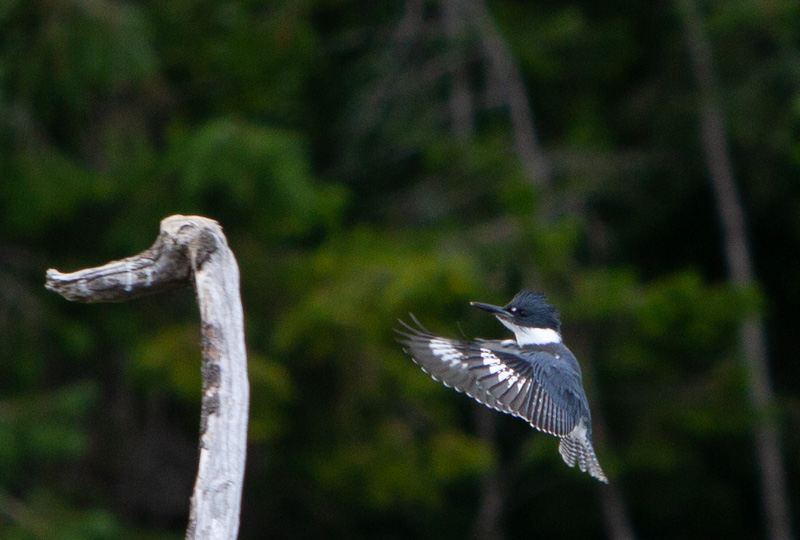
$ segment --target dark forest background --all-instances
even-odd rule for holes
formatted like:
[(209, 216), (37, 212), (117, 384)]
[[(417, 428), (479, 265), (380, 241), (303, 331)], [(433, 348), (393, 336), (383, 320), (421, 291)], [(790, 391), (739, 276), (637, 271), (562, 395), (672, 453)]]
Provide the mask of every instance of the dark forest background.
[[(45, 268), (73, 271), (138, 253), (155, 241), (160, 219), (175, 213), (205, 215), (221, 222), (241, 267), (252, 392), (241, 538), (684, 538), (785, 537), (800, 524), (800, 278), (800, 3), (780, 0), (638, 1), (420, 0), (365, 2), (350, 0), (0, 0), (0, 538), (182, 538), (197, 456), (200, 387), (198, 315), (191, 290), (114, 305), (74, 305), (43, 289)], [(580, 360), (595, 419), (595, 447), (612, 484), (608, 488), (560, 462), (555, 439), (533, 431), (523, 422), (481, 408), (423, 374), (394, 342), (396, 321), (411, 312), (440, 335), (497, 338), (508, 334), (494, 319), (468, 306), (471, 299), (503, 305), (520, 288), (543, 290), (562, 313), (564, 338)]]

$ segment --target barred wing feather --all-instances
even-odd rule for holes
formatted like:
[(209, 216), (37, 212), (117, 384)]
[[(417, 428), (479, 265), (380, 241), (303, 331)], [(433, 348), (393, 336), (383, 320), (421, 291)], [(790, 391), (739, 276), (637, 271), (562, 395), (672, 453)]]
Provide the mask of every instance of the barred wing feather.
[(524, 419), (538, 430), (561, 437), (568, 435), (576, 425), (580, 416), (579, 401), (568, 392), (553, 392), (552, 378), (563, 377), (552, 356), (546, 353), (540, 353), (530, 360), (506, 351), (501, 342), (465, 342), (435, 336), (423, 328), (419, 330), (403, 323), (408, 332), (401, 332), (406, 351), (420, 367), (435, 379), (468, 395), (487, 406)]

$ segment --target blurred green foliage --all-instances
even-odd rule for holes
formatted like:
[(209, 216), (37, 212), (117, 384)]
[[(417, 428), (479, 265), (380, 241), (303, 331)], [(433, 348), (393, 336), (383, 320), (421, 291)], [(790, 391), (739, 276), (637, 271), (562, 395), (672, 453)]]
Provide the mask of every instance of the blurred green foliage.
[[(471, 401), (431, 380), (402, 353), (392, 330), (410, 312), (441, 335), (499, 337), (506, 333), (494, 320), (469, 308), (470, 299), (503, 304), (521, 287), (544, 290), (563, 313), (565, 338), (580, 360), (595, 415), (598, 456), (617, 486), (636, 532), (646, 538), (759, 536), (762, 528), (745, 377), (737, 353), (737, 324), (752, 315), (765, 315), (785, 442), (792, 512), (798, 512), (800, 395), (796, 329), (800, 319), (800, 196), (798, 51), (800, 8), (787, 2), (703, 2), (759, 279), (751, 291), (727, 285), (719, 227), (699, 140), (697, 99), (687, 62), (680, 18), (671, 3), (490, 1), (489, 9), (525, 82), (552, 178), (534, 178), (518, 158), (501, 86), (474, 24), (455, 37), (444, 32), (445, 0), (426, 2), (415, 20), (412, 2), (193, 0), (118, 2), (110, 0), (7, 0), (0, 5), (0, 428), (0, 538), (181, 538), (195, 466), (200, 391), (199, 334), (191, 291), (119, 305), (70, 305), (41, 287), (47, 266), (67, 271), (138, 253), (155, 239), (159, 220), (174, 213), (206, 215), (221, 222), (241, 266), (252, 390), (249, 457), (242, 518), (242, 538), (462, 538), (475, 532), (486, 478), (502, 478), (504, 505), (500, 528), (506, 538), (599, 536), (605, 530), (601, 497), (594, 482), (559, 462), (555, 442), (514, 419), (494, 414), (495, 436), (486, 436)], [(463, 70), (471, 102), (469, 133), (456, 135), (449, 113), (456, 71)]]

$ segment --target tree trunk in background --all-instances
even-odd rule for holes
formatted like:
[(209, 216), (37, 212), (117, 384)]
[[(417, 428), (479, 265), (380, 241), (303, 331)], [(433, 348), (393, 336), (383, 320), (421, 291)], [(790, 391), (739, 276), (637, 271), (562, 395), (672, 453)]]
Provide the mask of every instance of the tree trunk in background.
[[(507, 105), (516, 154), (532, 181), (546, 187), (552, 184), (552, 168), (539, 143), (535, 128), (534, 117), (520, 69), (496, 24), (484, 0), (445, 0), (443, 8), (450, 40), (457, 35), (450, 32), (452, 24), (447, 24), (448, 19), (455, 20), (464, 27), (471, 26), (477, 30), (483, 55), (487, 62), (485, 77), (489, 99), (498, 101), (492, 105)], [(482, 497), (481, 505), (473, 533), (474, 538), (502, 539), (500, 524), (505, 504), (506, 487), (502, 467), (483, 479), (481, 486)], [(608, 486), (601, 486), (600, 496), (606, 531), (614, 540), (630, 540), (635, 537), (622, 494), (614, 483)], [(496, 422), (495, 412), (482, 407), (476, 416), (479, 434), (494, 446)], [(464, 112), (454, 109), (472, 103), (460, 97), (456, 83), (466, 84), (464, 80), (454, 79), (454, 90), (450, 100), (457, 135), (463, 136), (457, 120)], [(603, 422), (599, 409), (595, 414), (596, 421)], [(473, 114), (470, 109), (470, 123)]]
[[(502, 464), (496, 463), (492, 470), (481, 478), (481, 499), (479, 509), (473, 526), (472, 537), (476, 540), (503, 540), (502, 519), (506, 503), (507, 486), (504, 477)], [(497, 412), (488, 408), (481, 404), (474, 404), (476, 425), (479, 436), (487, 442), (493, 450), (496, 450), (496, 438)]]
[(464, 0), (464, 4), (479, 34), (484, 55), (490, 64), (486, 74), (489, 99), (495, 99), (501, 104), (507, 104), (508, 108), (515, 150), (519, 159), (528, 174), (535, 183), (546, 186), (551, 183), (551, 172), (548, 160), (542, 152), (537, 138), (533, 116), (521, 72), (513, 57), (488, 8), (483, 0)]
[(627, 513), (627, 509), (618, 489), (611, 485), (601, 487), (603, 492), (600, 498), (605, 522), (605, 529), (609, 538), (616, 540), (633, 540), (635, 536)]
[[(603, 514), (604, 528), (609, 539), (616, 540), (634, 540), (636, 537), (633, 526), (630, 520), (627, 506), (618, 485), (612, 477), (608, 484), (598, 484), (598, 496)], [(590, 406), (592, 414), (593, 435), (595, 442), (604, 440), (608, 431), (606, 427), (605, 419), (599, 399), (590, 399)], [(590, 361), (582, 363), (582, 369), (584, 376), (584, 385), (588, 395), (599, 397), (600, 393), (597, 386), (594, 366)], [(572, 351), (590, 351), (595, 349), (596, 345), (591, 341), (587, 333), (578, 332), (577, 334), (571, 334), (570, 341), (573, 347)]]
[(450, 93), (448, 101), (451, 120), (451, 128), (456, 136), (463, 140), (471, 140), (474, 134), (474, 124), (473, 101), (467, 76), (468, 60), (464, 45), (467, 39), (466, 28), (466, 14), (463, 8), (463, 0), (445, 0), (442, 4), (442, 15), (445, 34), (449, 42), (449, 48), (455, 51), (455, 56), (458, 60), (450, 64)]
[[(473, 98), (467, 77), (468, 53), (464, 45), (467, 38), (467, 31), (468, 14), (464, 0), (442, 0), (442, 21), (449, 44), (449, 48), (455, 51), (456, 61), (451, 63), (448, 100), (451, 122), (451, 128), (455, 136), (462, 140), (471, 140), (474, 135), (474, 115)], [(504, 540), (502, 518), (506, 502), (505, 497), (507, 490), (502, 480), (502, 465), (496, 462), (493, 467), (482, 476), (480, 486), (480, 503), (478, 512), (473, 525), (472, 538), (479, 540)], [(476, 404), (473, 409), (478, 434), (495, 453), (497, 449), (496, 434), (497, 418), (495, 412), (480, 404)]]
[[(700, 91), (701, 105), (702, 143), (722, 228), (726, 261), (730, 279), (734, 285), (745, 289), (755, 283), (750, 252), (746, 235), (744, 213), (733, 176), (731, 161), (729, 156), (723, 117), (717, 93), (718, 86), (713, 73), (711, 47), (694, 0), (681, 0), (680, 7), (684, 20), (686, 40), (694, 75)], [(791, 526), (788, 510), (784, 469), (780, 449), (780, 438), (776, 419), (769, 413), (774, 397), (768, 369), (766, 338), (762, 318), (750, 317), (741, 323), (740, 334), (742, 352), (746, 364), (749, 398), (756, 415), (754, 430), (757, 455), (761, 477), (761, 487), (769, 537), (776, 540), (791, 538)]]

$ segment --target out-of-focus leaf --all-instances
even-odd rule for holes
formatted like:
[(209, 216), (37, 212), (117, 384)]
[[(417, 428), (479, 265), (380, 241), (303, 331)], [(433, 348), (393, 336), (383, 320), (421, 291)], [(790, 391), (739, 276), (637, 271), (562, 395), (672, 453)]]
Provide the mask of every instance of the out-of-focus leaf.
[(169, 161), (169, 174), (177, 176), (183, 196), (190, 201), (223, 198), (231, 207), (244, 209), (257, 200), (259, 213), (264, 219), (251, 222), (257, 231), (270, 237), (279, 238), (301, 235), (318, 226), (330, 226), (341, 210), (345, 200), (345, 192), (334, 185), (317, 183), (312, 174), (304, 143), (298, 133), (229, 119), (219, 119), (191, 131), (176, 136)]
[[(29, 234), (37, 232), (54, 223), (69, 219), (75, 219), (84, 206), (105, 202), (112, 192), (112, 185), (109, 178), (85, 168), (74, 160), (54, 150), (45, 149), (20, 152), (8, 165), (6, 181), (0, 183), (0, 223), (4, 223), (7, 231), (19, 233), (25, 231)], [(25, 205), (13, 204), (25, 200)]]
[(201, 355), (199, 330), (194, 324), (170, 326), (148, 337), (142, 337), (137, 347), (132, 351), (130, 361), (127, 368), (134, 382), (148, 394), (155, 395), (173, 392), (187, 402), (196, 402), (200, 396), (201, 380)]
[(287, 404), (295, 398), (296, 391), (291, 380), (290, 375), (286, 367), (271, 359), (257, 354), (250, 354), (248, 361), (248, 367), (251, 391), (250, 416), (248, 435), (249, 440), (258, 442), (274, 440), (278, 436), (283, 434), (291, 428), (291, 420), (287, 413)]
[(0, 400), (0, 432), (4, 435), (0, 440), (0, 470), (7, 481), (14, 479), (14, 475), (21, 472), (17, 465), (21, 461), (30, 466), (41, 466), (54, 463), (60, 460), (78, 458), (87, 450), (88, 442), (84, 424), (90, 408), (98, 398), (96, 384), (89, 382), (74, 384), (53, 392), (29, 396), (25, 395), (16, 398), (10, 397)]

